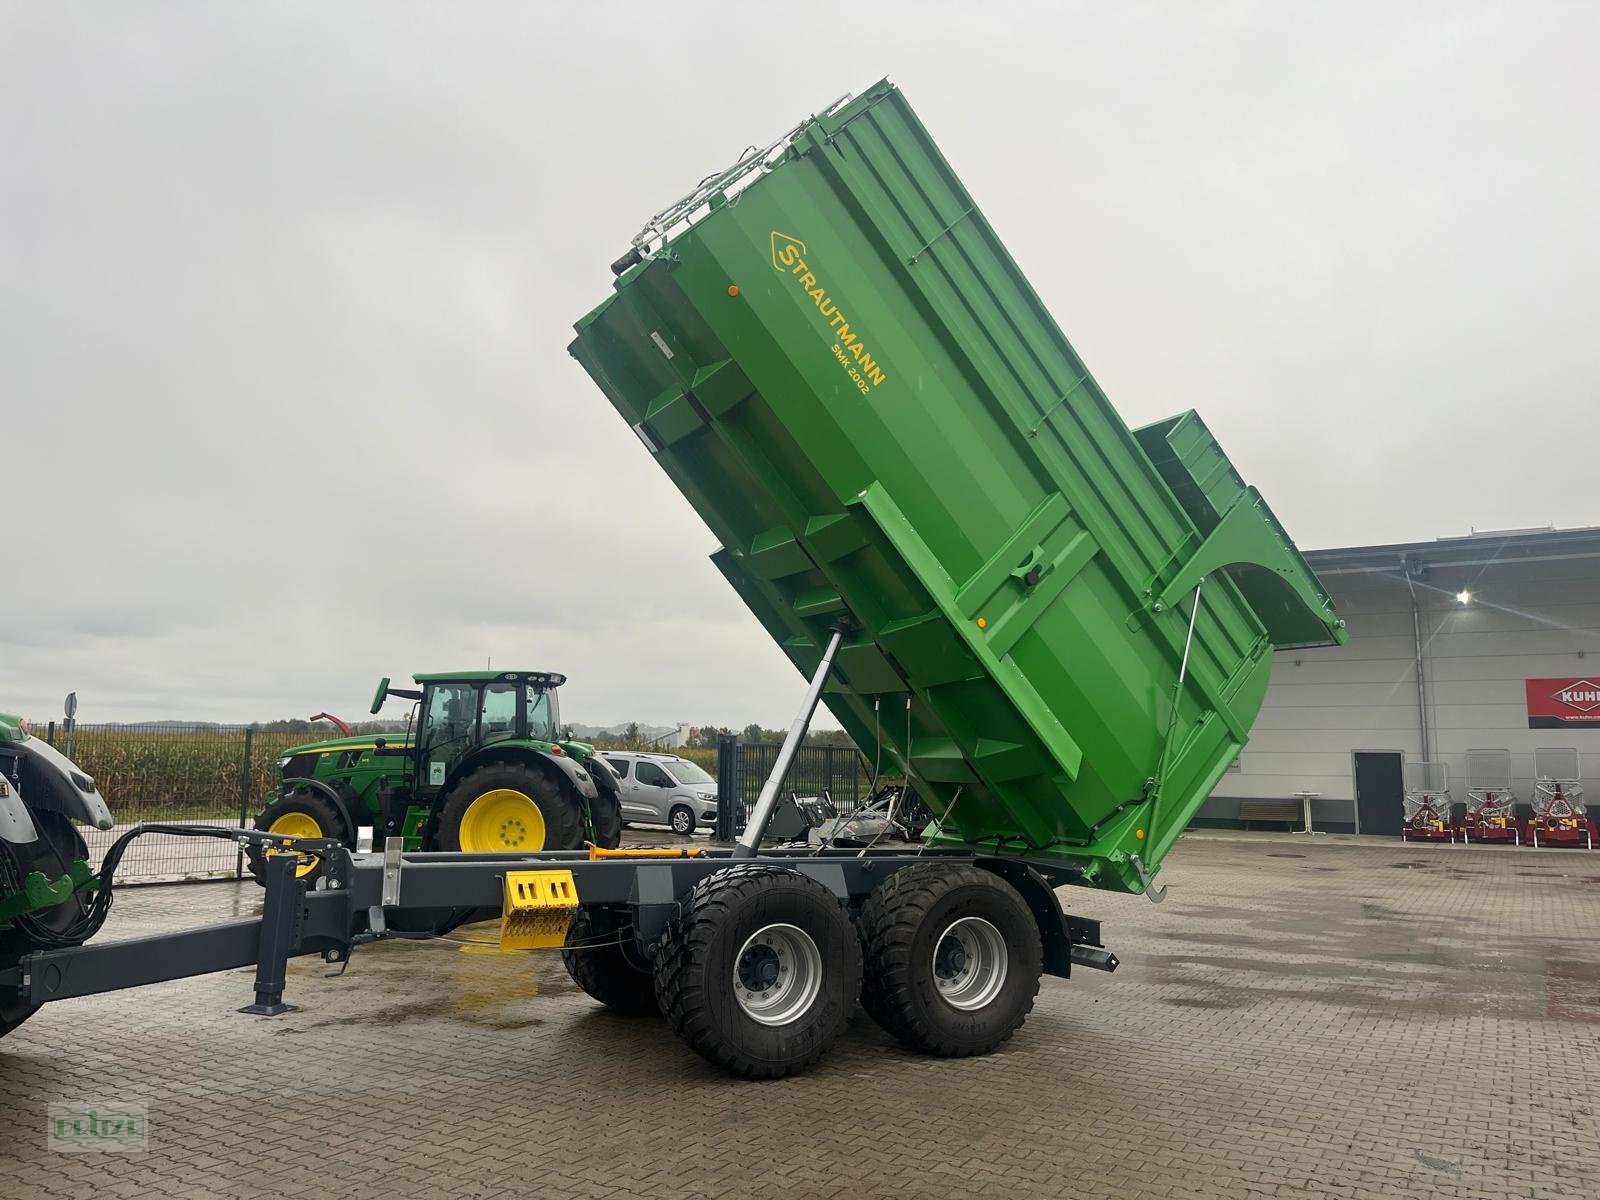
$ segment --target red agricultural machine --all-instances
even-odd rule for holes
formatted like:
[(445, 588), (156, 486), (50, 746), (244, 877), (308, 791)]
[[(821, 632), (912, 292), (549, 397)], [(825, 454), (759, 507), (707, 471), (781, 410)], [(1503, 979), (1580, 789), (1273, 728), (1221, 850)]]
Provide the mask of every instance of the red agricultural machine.
[(1440, 762), (1412, 761), (1404, 765), (1404, 819), (1401, 832), (1404, 841), (1454, 842), (1447, 764)]
[(1533, 816), (1528, 825), (1528, 833), (1533, 846), (1580, 846), (1593, 850), (1596, 830), (1594, 819), (1587, 814), (1582, 785), (1580, 756), (1576, 748), (1541, 748), (1535, 750), (1535, 784), (1533, 796)]
[(1466, 751), (1467, 796), (1460, 831), (1465, 842), (1521, 844), (1521, 827), (1515, 813), (1516, 797), (1511, 785), (1511, 759), (1509, 749), (1478, 749)]

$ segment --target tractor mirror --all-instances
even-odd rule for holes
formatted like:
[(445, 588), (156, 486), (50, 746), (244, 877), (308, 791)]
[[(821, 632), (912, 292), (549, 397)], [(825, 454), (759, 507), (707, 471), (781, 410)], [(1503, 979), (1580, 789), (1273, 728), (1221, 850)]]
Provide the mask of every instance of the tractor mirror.
[(376, 690), (370, 711), (374, 716), (378, 713), (387, 697), (389, 691), (390, 677), (385, 676), (381, 678)]

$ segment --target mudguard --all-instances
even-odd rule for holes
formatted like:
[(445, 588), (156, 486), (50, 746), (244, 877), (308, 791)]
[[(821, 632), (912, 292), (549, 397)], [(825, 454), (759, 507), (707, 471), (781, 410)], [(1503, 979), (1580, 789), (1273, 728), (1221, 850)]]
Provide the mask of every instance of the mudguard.
[(620, 782), (615, 773), (605, 761), (597, 754), (593, 754), (582, 764), (593, 779), (597, 789), (620, 794)]
[(10, 749), (19, 755), (20, 774), (28, 808), (37, 811), (53, 811), (101, 830), (111, 830), (113, 819), (93, 780), (51, 745), (32, 736), (23, 741), (12, 743)]
[(30, 844), (38, 839), (37, 831), (15, 785), (4, 774), (0, 774), (0, 840), (15, 844)]
[(569, 755), (537, 751), (539, 755), (559, 769), (567, 778), (577, 792), (586, 800), (592, 800), (598, 797), (597, 787), (588, 770)]

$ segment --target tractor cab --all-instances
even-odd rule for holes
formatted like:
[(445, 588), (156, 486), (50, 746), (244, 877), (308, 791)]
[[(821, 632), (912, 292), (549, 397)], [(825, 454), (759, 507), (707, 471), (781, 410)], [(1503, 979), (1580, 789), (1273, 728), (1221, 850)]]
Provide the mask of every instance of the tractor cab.
[(423, 674), (413, 677), (422, 690), (391, 688), (387, 678), (381, 681), (371, 710), (375, 715), (390, 695), (417, 700), (416, 736), (401, 752), (412, 760), (412, 786), (418, 799), (431, 796), (452, 783), (462, 768), (479, 750), (497, 742), (519, 742), (543, 751), (560, 753), (558, 689), (566, 676), (549, 672), (483, 670), (470, 672)]

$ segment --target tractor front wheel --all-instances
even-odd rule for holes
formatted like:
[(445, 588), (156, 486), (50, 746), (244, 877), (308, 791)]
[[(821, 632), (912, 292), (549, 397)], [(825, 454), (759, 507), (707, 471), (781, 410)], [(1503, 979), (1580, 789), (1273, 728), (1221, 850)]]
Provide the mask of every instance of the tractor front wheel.
[(485, 765), (469, 773), (454, 787), (440, 812), (438, 848), (445, 851), (529, 853), (544, 850), (580, 850), (584, 843), (584, 826), (579, 799), (544, 772), (520, 763), (504, 762)]
[(600, 788), (596, 797), (591, 803), (595, 843), (602, 848), (614, 849), (620, 846), (623, 824), (621, 815), (620, 798), (616, 792)]
[[(348, 843), (342, 818), (332, 804), (312, 791), (302, 790), (279, 797), (267, 805), (255, 820), (255, 829), (302, 838), (335, 838)], [(251, 845), (245, 850), (249, 868), (257, 883), (265, 887), (267, 859), (282, 851), (266, 849), (258, 845)], [(309, 859), (296, 867), (296, 876), (306, 882), (308, 888), (313, 885), (322, 868), (321, 859)]]

